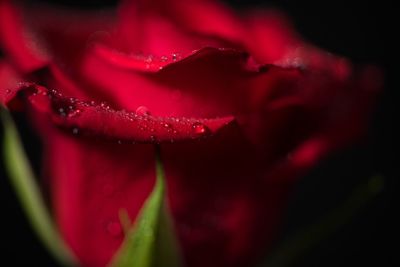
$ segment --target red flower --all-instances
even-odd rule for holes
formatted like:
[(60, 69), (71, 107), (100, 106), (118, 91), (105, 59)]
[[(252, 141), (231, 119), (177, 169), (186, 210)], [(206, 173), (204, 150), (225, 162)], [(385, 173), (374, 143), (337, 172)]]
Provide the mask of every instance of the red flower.
[[(52, 203), (56, 220), (66, 240), (84, 266), (105, 266), (124, 239), (117, 215), (121, 208), (126, 209), (133, 221), (153, 186), (155, 178), (153, 144), (160, 143), (166, 171), (169, 204), (187, 266), (251, 266), (272, 242), (293, 181), (329, 152), (344, 146), (362, 133), (375, 92), (378, 88), (377, 75), (371, 68), (355, 71), (346, 59), (331, 55), (304, 42), (292, 30), (288, 22), (277, 13), (247, 12), (240, 17), (226, 7), (212, 1), (159, 0), (155, 1), (124, 1), (116, 12), (64, 10), (42, 6), (14, 6), (9, 1), (1, 0), (0, 5), (0, 46), (5, 54), (0, 63), (0, 101), (11, 108), (21, 103), (30, 111), (31, 117), (44, 142), (44, 173), (50, 178)], [(15, 97), (21, 89), (26, 97)]]

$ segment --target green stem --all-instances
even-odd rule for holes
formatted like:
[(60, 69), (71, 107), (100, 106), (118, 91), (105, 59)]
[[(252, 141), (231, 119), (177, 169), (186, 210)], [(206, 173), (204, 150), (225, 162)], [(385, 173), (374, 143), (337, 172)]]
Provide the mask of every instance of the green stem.
[(11, 117), (8, 111), (1, 109), (1, 116), (4, 126), (3, 153), (5, 165), (9, 178), (24, 211), (32, 227), (44, 245), (57, 260), (62, 264), (66, 266), (74, 266), (75, 260), (72, 254), (60, 235), (55, 226), (43, 200), (40, 190), (37, 184), (32, 170), (23, 149), (17, 130)]

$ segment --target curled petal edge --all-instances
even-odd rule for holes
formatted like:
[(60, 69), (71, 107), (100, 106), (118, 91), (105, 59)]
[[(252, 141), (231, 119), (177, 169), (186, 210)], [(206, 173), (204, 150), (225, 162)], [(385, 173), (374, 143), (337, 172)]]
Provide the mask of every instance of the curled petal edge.
[(126, 143), (160, 143), (190, 140), (197, 140), (206, 138), (216, 134), (219, 130), (235, 122), (234, 116), (229, 116), (218, 118), (196, 118), (174, 117), (157, 117), (150, 114), (139, 109), (135, 112), (113, 109), (105, 103), (88, 102), (73, 98), (63, 96), (55, 90), (49, 90), (42, 86), (31, 83), (21, 83), (20, 86), (11, 92), (2, 104), (8, 107), (14, 101), (21, 92), (26, 98), (35, 111), (46, 116), (57, 126), (77, 136), (88, 136), (117, 142), (121, 144)]
[(184, 62), (186, 61), (195, 60), (199, 58), (216, 57), (221, 57), (236, 58), (239, 64), (241, 61), (246, 70), (258, 70), (260, 64), (247, 60), (248, 56), (246, 52), (230, 48), (204, 47), (189, 53), (175, 53), (168, 55), (157, 57), (150, 55), (146, 56), (142, 55), (129, 55), (110, 48), (104, 45), (98, 44), (92, 47), (92, 54), (105, 62), (116, 67), (123, 69), (131, 70), (148, 73), (154, 73), (162, 71), (165, 69)]

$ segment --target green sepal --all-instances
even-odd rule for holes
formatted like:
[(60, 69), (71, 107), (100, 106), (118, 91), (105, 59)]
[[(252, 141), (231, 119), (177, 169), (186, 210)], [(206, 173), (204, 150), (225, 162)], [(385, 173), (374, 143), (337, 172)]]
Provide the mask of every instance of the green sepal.
[[(165, 176), (161, 160), (160, 160), (158, 147), (156, 150), (156, 182), (153, 190), (145, 202), (137, 217), (133, 227), (127, 231), (125, 238), (120, 248), (111, 261), (108, 267), (155, 267), (162, 266), (177, 267), (181, 266), (178, 244), (176, 240), (169, 212), (165, 202)], [(122, 212), (120, 217), (127, 218)], [(122, 219), (124, 225), (126, 225), (126, 219)]]

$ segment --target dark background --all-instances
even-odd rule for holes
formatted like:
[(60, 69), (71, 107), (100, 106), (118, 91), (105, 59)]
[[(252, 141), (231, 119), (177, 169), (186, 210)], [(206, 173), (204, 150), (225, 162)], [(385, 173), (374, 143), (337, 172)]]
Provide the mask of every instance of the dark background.
[[(349, 57), (355, 64), (372, 63), (380, 66), (385, 73), (385, 89), (379, 100), (378, 107), (374, 115), (368, 135), (368, 140), (332, 156), (324, 161), (299, 183), (290, 205), (281, 239), (292, 235), (338, 206), (342, 205), (354, 189), (374, 175), (379, 174), (384, 177), (385, 183), (383, 191), (358, 210), (350, 220), (331, 235), (306, 252), (293, 263), (294, 267), (311, 266), (399, 266), (395, 216), (394, 198), (398, 176), (394, 153), (394, 101), (399, 98), (395, 95), (394, 64), (395, 50), (389, 48), (392, 41), (388, 38), (396, 33), (396, 25), (390, 11), (396, 10), (390, 1), (302, 1), (288, 0), (258, 1), (232, 0), (226, 2), (239, 9), (258, 6), (276, 7), (285, 12), (291, 18), (299, 32), (309, 41), (333, 53)], [(57, 266), (38, 241), (28, 225), (17, 200), (4, 174), (4, 166), (0, 163), (0, 193), (1, 229), (0, 254), (1, 266)], [(57, 0), (50, 2), (82, 8), (97, 8), (102, 5), (113, 5), (115, 1), (75, 1)], [(38, 151), (39, 145), (31, 139), (29, 129), (24, 129), (27, 151)]]

